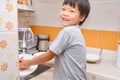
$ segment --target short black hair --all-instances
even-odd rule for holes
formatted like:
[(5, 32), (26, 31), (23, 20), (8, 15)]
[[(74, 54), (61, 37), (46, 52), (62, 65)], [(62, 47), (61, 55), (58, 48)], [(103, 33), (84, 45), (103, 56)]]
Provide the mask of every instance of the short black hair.
[(73, 7), (75, 8), (76, 3), (77, 3), (80, 13), (81, 16), (85, 16), (85, 18), (81, 23), (80, 21), (79, 25), (82, 25), (84, 21), (85, 21), (89, 14), (90, 10), (90, 4), (88, 0), (64, 0), (63, 4), (61, 5), (68, 5), (68, 4)]

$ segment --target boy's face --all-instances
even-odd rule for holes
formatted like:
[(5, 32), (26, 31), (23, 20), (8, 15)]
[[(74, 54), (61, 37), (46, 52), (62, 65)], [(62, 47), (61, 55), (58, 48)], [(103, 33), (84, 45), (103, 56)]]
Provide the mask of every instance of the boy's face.
[(60, 13), (60, 19), (62, 26), (66, 27), (67, 26), (74, 25), (78, 24), (78, 26), (80, 22), (84, 20), (84, 16), (80, 16), (80, 14), (79, 9), (77, 5), (75, 5), (75, 8), (70, 6), (68, 3), (67, 5), (63, 5), (61, 10)]

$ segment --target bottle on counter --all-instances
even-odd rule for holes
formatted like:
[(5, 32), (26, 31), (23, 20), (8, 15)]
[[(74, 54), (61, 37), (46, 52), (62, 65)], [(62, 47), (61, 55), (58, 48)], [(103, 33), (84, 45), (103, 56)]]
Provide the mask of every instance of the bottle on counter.
[(38, 35), (38, 40), (39, 38), (38, 43), (38, 50), (41, 52), (43, 52), (47, 50), (49, 46), (49, 42), (48, 35)]

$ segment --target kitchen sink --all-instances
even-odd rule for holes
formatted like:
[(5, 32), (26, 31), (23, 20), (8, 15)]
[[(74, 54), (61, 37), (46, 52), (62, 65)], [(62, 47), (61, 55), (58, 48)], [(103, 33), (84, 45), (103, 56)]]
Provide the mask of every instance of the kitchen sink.
[(37, 69), (32, 73), (24, 77), (20, 77), (20, 80), (29, 80), (42, 73), (46, 71), (52, 67), (46, 65), (40, 64), (42, 65), (38, 65)]

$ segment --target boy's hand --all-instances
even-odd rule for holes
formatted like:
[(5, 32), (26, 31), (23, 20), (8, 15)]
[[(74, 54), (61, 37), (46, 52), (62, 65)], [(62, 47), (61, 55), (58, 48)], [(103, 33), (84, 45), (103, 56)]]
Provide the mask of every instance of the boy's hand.
[(24, 60), (24, 58), (22, 56), (19, 60), (19, 66), (20, 70), (24, 70), (28, 68), (30, 67), (28, 66), (30, 66), (28, 62), (30, 61), (28, 60)]

